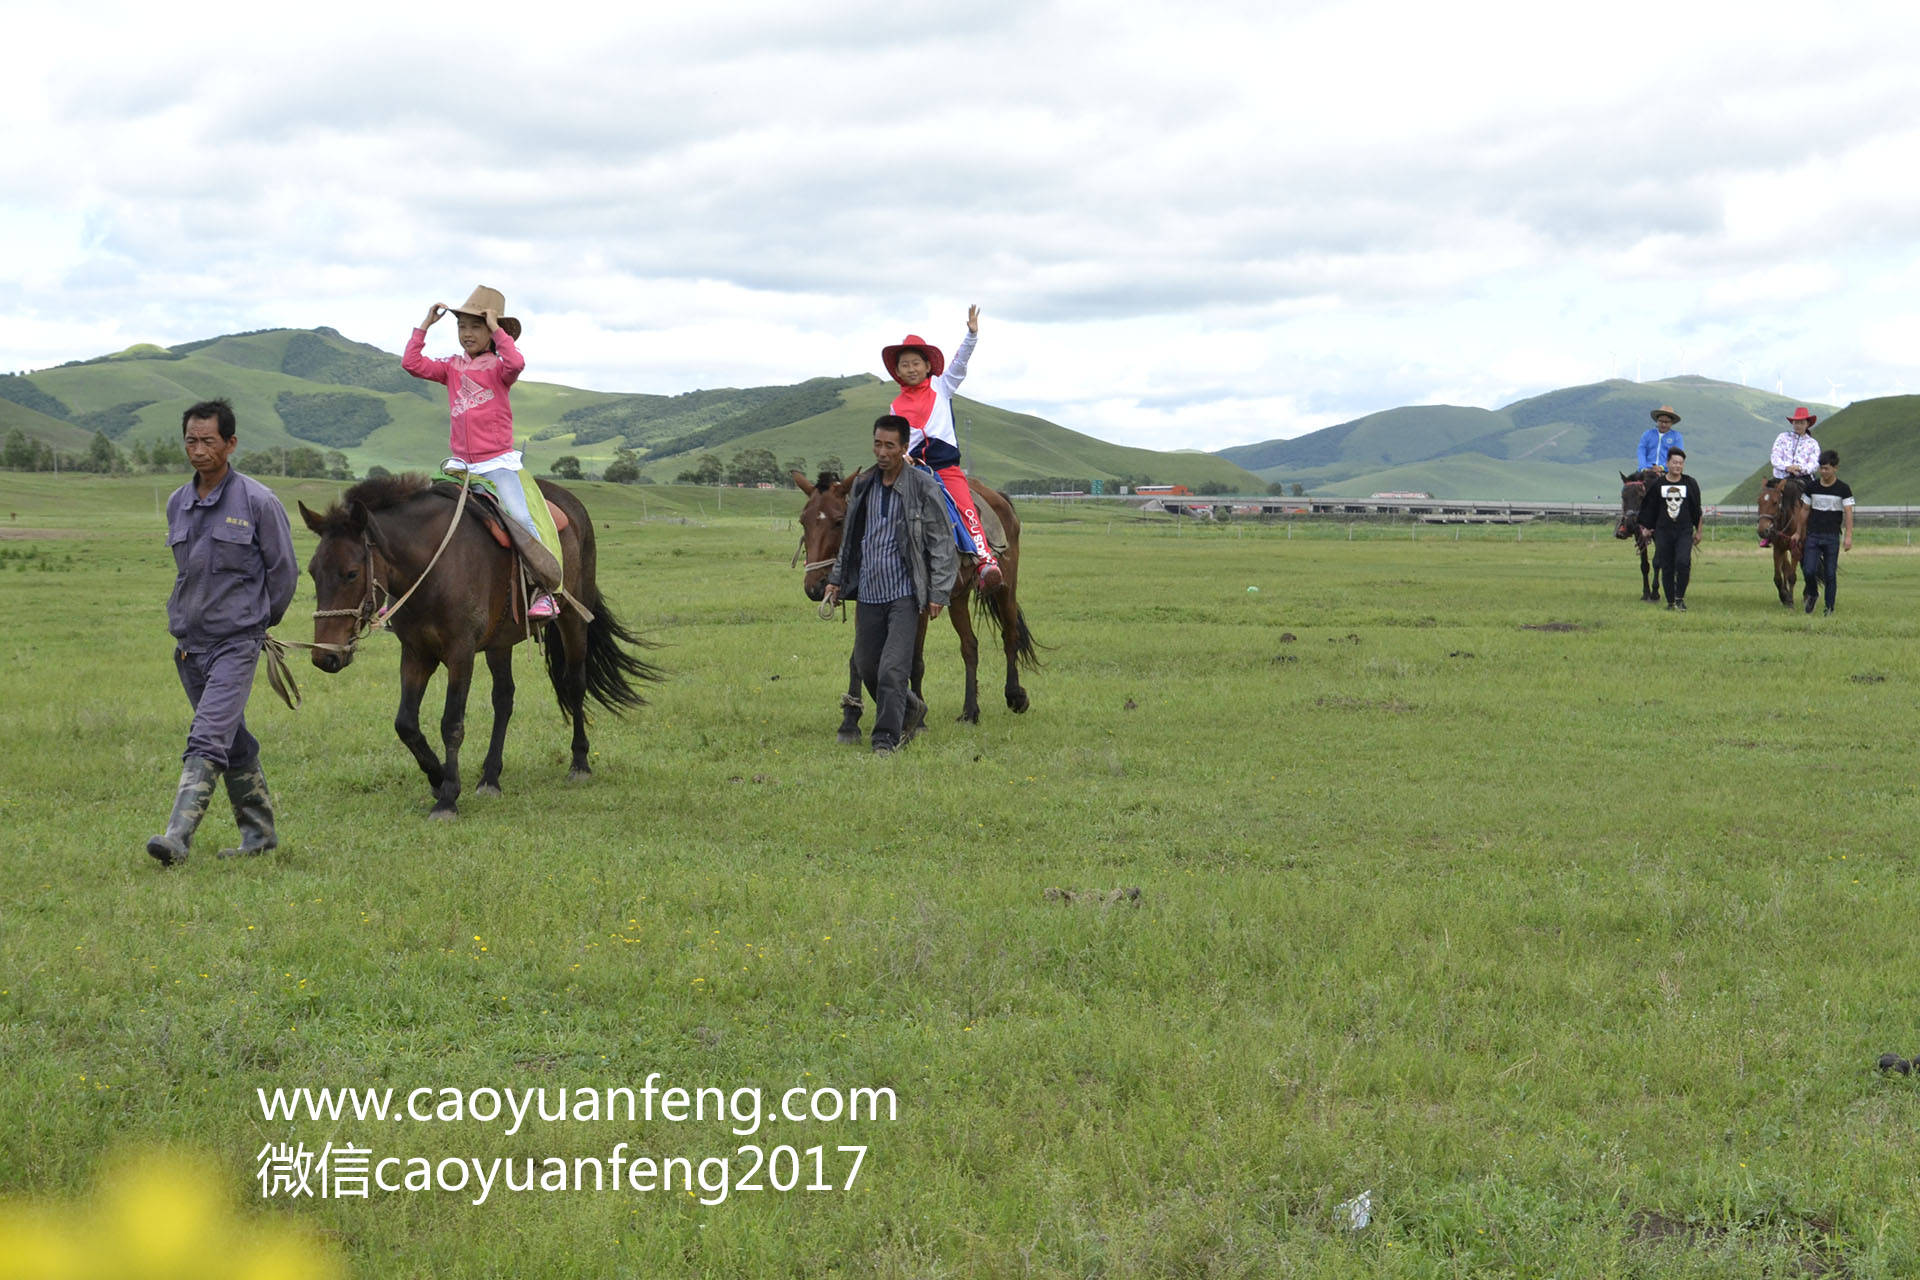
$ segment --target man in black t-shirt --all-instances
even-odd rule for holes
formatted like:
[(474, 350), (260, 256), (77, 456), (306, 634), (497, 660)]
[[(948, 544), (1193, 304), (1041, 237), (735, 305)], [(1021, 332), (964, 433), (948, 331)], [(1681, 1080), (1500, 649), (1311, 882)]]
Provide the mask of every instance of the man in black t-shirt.
[(1692, 550), (1700, 542), (1703, 507), (1698, 481), (1684, 474), (1685, 450), (1676, 447), (1669, 450), (1665, 475), (1648, 486), (1638, 520), (1640, 526), (1652, 536), (1658, 554), (1663, 587), (1670, 610), (1686, 611), (1685, 595), (1690, 575)]
[(1801, 501), (1810, 507), (1802, 563), (1806, 581), (1804, 610), (1808, 615), (1813, 612), (1821, 583), (1825, 589), (1825, 615), (1833, 614), (1837, 579), (1837, 567), (1841, 549), (1851, 550), (1855, 500), (1849, 486), (1837, 478), (1838, 453), (1830, 449), (1820, 452), (1817, 482), (1810, 484)]

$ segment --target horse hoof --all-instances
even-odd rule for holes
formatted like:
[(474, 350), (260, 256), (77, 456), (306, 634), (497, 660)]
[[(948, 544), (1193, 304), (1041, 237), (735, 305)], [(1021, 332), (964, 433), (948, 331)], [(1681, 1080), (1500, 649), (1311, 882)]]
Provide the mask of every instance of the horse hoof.
[(956, 717), (956, 723), (975, 724), (979, 724), (979, 713), (977, 709), (963, 711), (960, 715)]
[(566, 780), (570, 783), (585, 781), (591, 777), (591, 769), (585, 766), (571, 768)]
[(450, 807), (444, 807), (436, 806), (427, 816), (429, 820), (440, 821), (451, 821), (456, 819), (458, 815), (457, 809)]
[(476, 795), (497, 797), (503, 794), (499, 785), (491, 783), (481, 783), (476, 789)]
[(862, 733), (857, 729), (843, 729), (836, 732), (836, 743), (843, 745), (861, 745), (863, 741)]
[(1007, 694), (1006, 701), (1009, 708), (1014, 714), (1024, 714), (1028, 709), (1030, 704), (1029, 699), (1024, 690), (1017, 690)]

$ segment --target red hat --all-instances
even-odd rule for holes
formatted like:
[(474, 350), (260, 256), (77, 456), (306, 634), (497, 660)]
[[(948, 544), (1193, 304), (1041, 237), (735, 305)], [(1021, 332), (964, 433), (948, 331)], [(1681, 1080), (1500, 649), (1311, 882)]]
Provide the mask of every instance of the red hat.
[(897, 363), (900, 356), (907, 351), (918, 351), (927, 361), (930, 367), (929, 377), (937, 377), (944, 373), (945, 359), (940, 349), (927, 343), (917, 335), (909, 334), (901, 343), (883, 348), (882, 361), (890, 376), (899, 381)]
[(1796, 422), (1804, 420), (1810, 423), (1817, 422), (1817, 416), (1812, 414), (1806, 407), (1802, 406), (1796, 408), (1787, 421)]

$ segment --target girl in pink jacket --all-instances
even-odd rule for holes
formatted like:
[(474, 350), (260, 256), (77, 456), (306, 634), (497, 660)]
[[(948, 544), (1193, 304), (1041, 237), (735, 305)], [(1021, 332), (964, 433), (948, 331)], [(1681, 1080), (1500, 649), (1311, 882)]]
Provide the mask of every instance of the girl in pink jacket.
[[(440, 382), (448, 387), (450, 415), (450, 456), (442, 469), (493, 477), (503, 508), (550, 553), (555, 551), (553, 534), (543, 531), (530, 506), (531, 477), (524, 477), (521, 453), (513, 447), (513, 422), (508, 390), (526, 367), (515, 342), (522, 328), (516, 319), (501, 316), (505, 296), (485, 286), (476, 289), (461, 309), (438, 303), (431, 305), (421, 326), (413, 330), (402, 358), (403, 369), (418, 378)], [(425, 331), (450, 311), (456, 316), (462, 354), (443, 361), (424, 356)], [(549, 591), (541, 591), (528, 607), (529, 621), (546, 621), (557, 615), (557, 606)], [(558, 585), (558, 559), (551, 565), (530, 565), (549, 588)], [(539, 497), (541, 514), (545, 515), (544, 497)]]

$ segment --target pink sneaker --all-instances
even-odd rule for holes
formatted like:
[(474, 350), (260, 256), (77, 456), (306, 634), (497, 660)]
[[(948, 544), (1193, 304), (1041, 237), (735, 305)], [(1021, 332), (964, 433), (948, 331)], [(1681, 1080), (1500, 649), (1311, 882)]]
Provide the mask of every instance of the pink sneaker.
[(552, 595), (543, 592), (536, 596), (528, 607), (528, 617), (530, 622), (543, 622), (552, 620), (558, 615), (559, 609)]
[(987, 591), (993, 590), (1002, 584), (1003, 576), (996, 560), (986, 559), (981, 562), (978, 571), (977, 580), (979, 589)]

